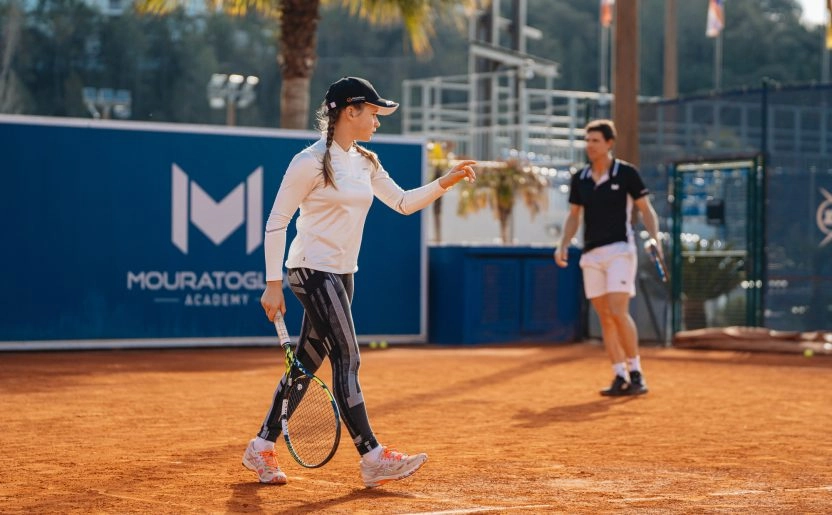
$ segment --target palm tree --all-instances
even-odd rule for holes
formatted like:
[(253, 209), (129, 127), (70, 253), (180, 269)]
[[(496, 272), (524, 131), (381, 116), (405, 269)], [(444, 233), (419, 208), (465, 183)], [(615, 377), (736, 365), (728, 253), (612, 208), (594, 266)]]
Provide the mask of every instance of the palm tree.
[[(243, 16), (252, 11), (275, 19), (280, 25), (280, 53), (277, 57), (282, 77), (280, 127), (294, 129), (306, 129), (310, 105), (310, 81), (317, 62), (317, 30), (321, 5), (336, 4), (349, 8), (350, 12), (375, 24), (388, 24), (401, 22), (407, 30), (411, 47), (417, 55), (424, 56), (431, 54), (430, 38), (434, 35), (434, 20), (439, 19), (456, 19), (457, 7), (474, 8), (485, 0), (205, 0), (210, 12), (222, 11), (231, 15)], [(136, 6), (138, 11), (143, 13), (166, 14), (186, 4), (188, 0), (137, 0)]]
[(499, 223), (501, 240), (505, 244), (510, 244), (512, 240), (511, 227), (511, 217), (518, 197), (529, 210), (533, 218), (548, 206), (548, 179), (536, 168), (520, 160), (513, 158), (503, 162), (480, 162), (477, 166), (477, 181), (473, 183), (461, 183), (457, 213), (463, 217), (488, 207), (492, 210)]

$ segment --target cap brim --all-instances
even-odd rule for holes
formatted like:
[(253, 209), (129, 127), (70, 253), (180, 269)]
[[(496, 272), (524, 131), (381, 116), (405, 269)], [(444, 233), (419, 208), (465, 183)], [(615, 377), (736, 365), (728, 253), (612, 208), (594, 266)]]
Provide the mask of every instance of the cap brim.
[(377, 113), (379, 115), (388, 115), (392, 114), (396, 111), (399, 106), (399, 104), (395, 102), (383, 99), (380, 99), (376, 101), (366, 101), (366, 103), (376, 106), (379, 109)]

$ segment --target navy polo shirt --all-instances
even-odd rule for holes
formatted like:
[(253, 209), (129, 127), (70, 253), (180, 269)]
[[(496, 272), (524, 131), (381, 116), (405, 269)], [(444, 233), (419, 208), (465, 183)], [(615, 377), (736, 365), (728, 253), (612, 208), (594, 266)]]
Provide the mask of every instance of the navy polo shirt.
[(585, 226), (584, 237), (584, 251), (618, 242), (627, 242), (632, 232), (631, 218), (632, 202), (650, 193), (645, 186), (636, 168), (631, 164), (614, 158), (608, 173), (608, 179), (596, 185), (592, 177), (591, 165), (572, 175), (568, 203), (582, 206)]

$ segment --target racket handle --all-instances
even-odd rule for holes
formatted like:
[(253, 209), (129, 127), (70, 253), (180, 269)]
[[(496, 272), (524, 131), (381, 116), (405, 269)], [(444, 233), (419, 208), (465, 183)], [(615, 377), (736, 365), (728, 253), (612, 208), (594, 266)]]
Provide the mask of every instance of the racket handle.
[(644, 247), (647, 253), (651, 260), (655, 262), (658, 258), (658, 254), (657, 243), (655, 239), (651, 238), (645, 242)]
[(651, 238), (645, 242), (644, 246), (647, 253), (651, 260), (655, 265), (659, 276), (662, 282), (667, 282), (667, 277), (665, 268), (659, 254), (656, 240)]
[(274, 323), (278, 336), (281, 346), (286, 346), (291, 344), (291, 340), (288, 333), (284, 318), (281, 312), (278, 310), (274, 318)]

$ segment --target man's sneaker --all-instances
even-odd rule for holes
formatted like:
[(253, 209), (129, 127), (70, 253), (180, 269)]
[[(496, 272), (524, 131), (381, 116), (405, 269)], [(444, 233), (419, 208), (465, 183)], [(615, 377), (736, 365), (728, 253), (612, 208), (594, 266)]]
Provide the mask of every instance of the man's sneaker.
[(279, 467), (274, 450), (260, 451), (256, 451), (254, 447), (254, 440), (252, 439), (249, 443), (242, 459), (242, 464), (247, 468), (257, 473), (261, 483), (281, 484), (286, 484), (288, 480), (286, 475)]
[(639, 371), (630, 371), (630, 385), (628, 395), (639, 395), (647, 393), (648, 389), (644, 380), (642, 373)]
[(377, 461), (373, 462), (369, 462), (369, 460), (362, 459), (360, 463), (361, 476), (366, 487), (371, 488), (379, 486), (390, 481), (403, 479), (411, 475), (419, 469), (427, 460), (427, 455), (423, 453), (411, 456), (401, 453), (389, 448), (385, 447)]
[(630, 395), (630, 385), (627, 380), (620, 375), (616, 374), (614, 379), (610, 387), (600, 391), (601, 395), (606, 396), (621, 396)]

